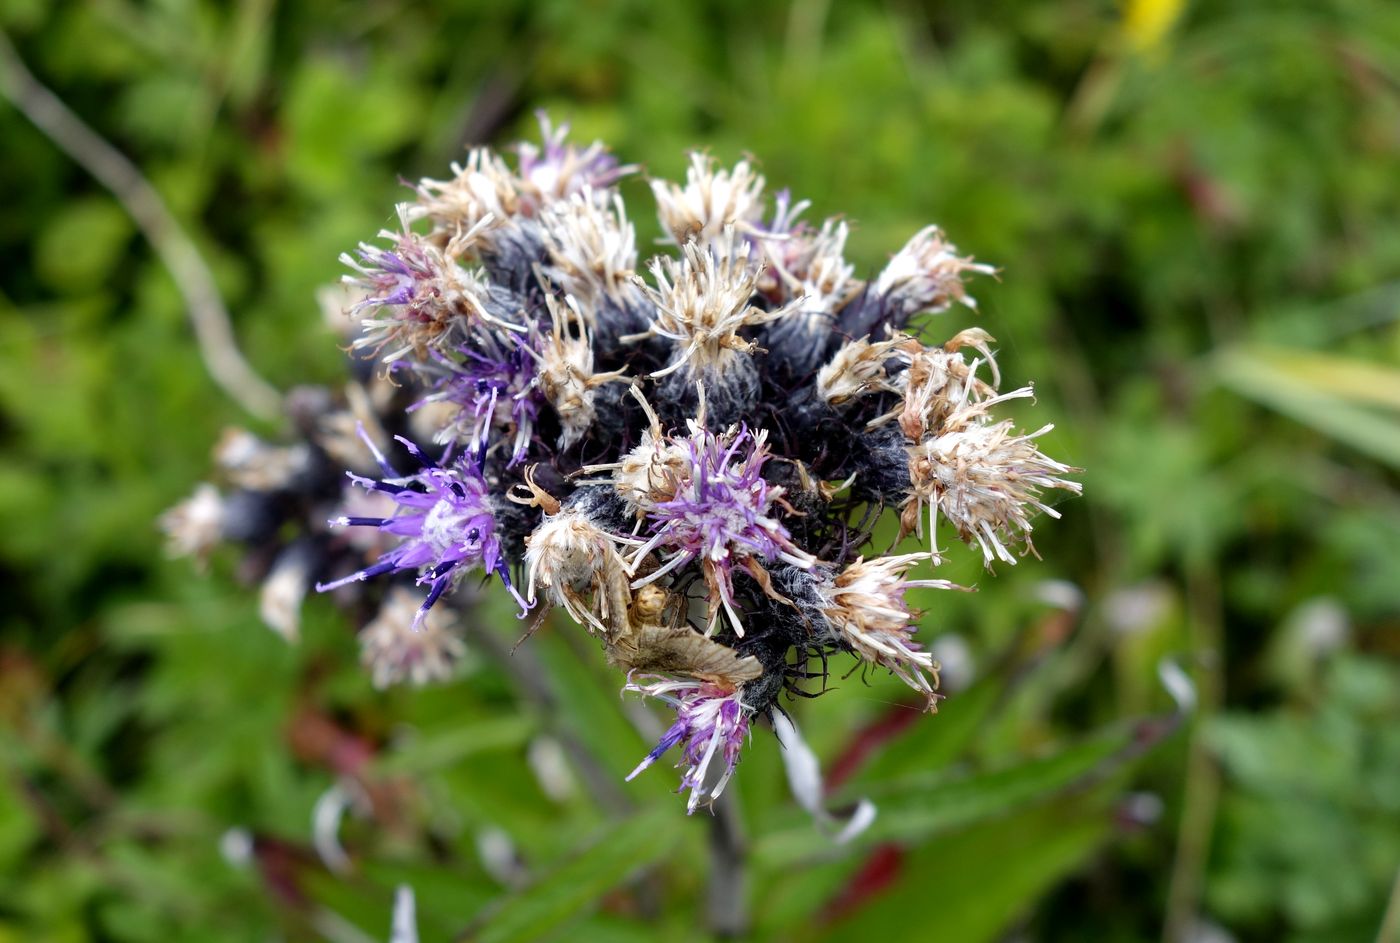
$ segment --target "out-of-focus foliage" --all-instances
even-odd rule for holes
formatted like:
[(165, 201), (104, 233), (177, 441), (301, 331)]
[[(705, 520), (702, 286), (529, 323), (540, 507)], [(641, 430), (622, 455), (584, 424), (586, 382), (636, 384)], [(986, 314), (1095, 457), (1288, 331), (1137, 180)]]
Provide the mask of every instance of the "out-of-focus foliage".
[[(1009, 378), (1041, 377), (1038, 408), (1059, 424), (1047, 449), (1085, 467), (1086, 496), (1036, 533), (1044, 557), (987, 578), (969, 553), (956, 563), (974, 598), (929, 597), (925, 634), (955, 633), (967, 679), (936, 716), (910, 720), (891, 679), (851, 677), (794, 712), (846, 797), (875, 796), (885, 816), (854, 848), (834, 849), (794, 810), (772, 737), (757, 736), (736, 787), (751, 852), (745, 904), (756, 939), (995, 939), (1018, 926), (1038, 939), (1144, 939), (1222, 927), (1238, 940), (1374, 940), (1400, 867), (1400, 495), (1400, 329), (1400, 8), (1387, 0), (1065, 3), (477, 3), (7, 0), (0, 23), (36, 74), (147, 173), (213, 266), (249, 358), (278, 385), (336, 381), (341, 360), (314, 298), (340, 271), (335, 257), (383, 225), (402, 178), (441, 173), (467, 142), (529, 134), (536, 106), (659, 173), (678, 174), (688, 146), (759, 158), (770, 181), (814, 202), (814, 216), (850, 211), (869, 268), (930, 219), (1003, 275), (973, 288)], [(215, 558), (209, 580), (164, 559), (153, 519), (199, 480), (221, 426), (243, 420), (207, 379), (170, 279), (117, 203), (7, 104), (0, 110), (0, 759), (0, 940), (385, 939), (394, 885), (416, 888), (421, 937), (704, 939), (708, 822), (684, 817), (661, 772), (620, 782), (648, 747), (590, 646), (550, 628), (504, 658), (520, 627), (505, 609), (482, 613), (461, 678), (447, 687), (374, 693), (347, 627), (318, 599), (296, 649), (264, 628), (230, 558)], [(311, 845), (313, 811), (336, 782), (352, 800), (341, 831), (350, 870), (330, 874)], [(1156, 678), (1165, 657), (1192, 675), (1200, 702), (1184, 733), (1143, 754), (1172, 704)], [(583, 744), (611, 778), (596, 784), (571, 766), (565, 740)], [(519, 664), (549, 682), (553, 705), (525, 695)], [(932, 332), (943, 338), (973, 319), (947, 314)]]

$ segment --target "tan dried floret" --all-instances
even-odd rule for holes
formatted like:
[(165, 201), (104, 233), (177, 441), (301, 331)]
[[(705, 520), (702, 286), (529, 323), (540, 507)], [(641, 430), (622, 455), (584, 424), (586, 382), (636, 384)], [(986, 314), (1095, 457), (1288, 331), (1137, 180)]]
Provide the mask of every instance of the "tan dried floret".
[(923, 311), (941, 312), (955, 303), (961, 303), (970, 308), (976, 308), (976, 300), (967, 294), (963, 279), (965, 273), (994, 274), (995, 268), (958, 255), (956, 246), (946, 241), (942, 232), (937, 226), (929, 226), (917, 233), (891, 260), (875, 281), (872, 291), (905, 317)]
[(287, 488), (297, 477), (306, 473), (312, 461), (311, 450), (304, 444), (287, 447), (273, 446), (246, 429), (235, 427), (226, 427), (214, 449), (214, 460), (229, 481), (237, 487), (259, 491), (271, 491)]
[(639, 443), (615, 463), (586, 466), (581, 471), (586, 474), (606, 472), (611, 474), (604, 482), (613, 486), (628, 508), (639, 520), (658, 504), (673, 499), (679, 484), (691, 475), (691, 456), (684, 444), (664, 434), (659, 418), (638, 387), (634, 385), (629, 391), (640, 404), (649, 420), (649, 426), (642, 432)]
[(394, 587), (382, 605), (377, 616), (360, 631), (361, 661), (370, 671), (374, 686), (381, 689), (405, 681), (416, 686), (450, 679), (457, 664), (466, 652), (465, 644), (454, 624), (451, 613), (443, 608), (432, 608), (419, 619), (420, 600), (412, 591), (402, 587)]
[(907, 365), (915, 352), (922, 349), (913, 338), (901, 334), (882, 341), (871, 341), (867, 338), (845, 343), (837, 351), (830, 362), (821, 368), (817, 376), (817, 390), (822, 399), (833, 406), (841, 406), (855, 398), (875, 392), (899, 392), (902, 388), (902, 372), (891, 376), (887, 366), (893, 360), (898, 365)]
[[(930, 537), (932, 541), (938, 513), (952, 524), (963, 542), (978, 544), (989, 566), (996, 558), (1013, 565), (1016, 561), (1006, 546), (1021, 544), (1024, 552), (1033, 552), (1030, 517), (1038, 510), (1058, 519), (1059, 514), (1042, 500), (1042, 489), (1059, 489), (1079, 494), (1083, 486), (1060, 477), (1079, 470), (1045, 457), (1034, 440), (1053, 429), (1050, 424), (1030, 434), (1016, 434), (1011, 420), (992, 423), (975, 418), (964, 421), (956, 413), (943, 433), (930, 436), (908, 449), (911, 488), (900, 519), (905, 534), (921, 525), (920, 507), (928, 505)], [(974, 412), (990, 402), (967, 407)]]
[(227, 510), (225, 500), (215, 486), (206, 482), (199, 485), (191, 496), (163, 513), (158, 524), (167, 537), (167, 553), (173, 557), (193, 557), (199, 567), (204, 569), (210, 555), (222, 539)]
[(429, 219), (433, 225), (431, 240), (442, 249), (453, 244), (461, 255), (470, 256), (476, 244), (462, 244), (465, 234), (473, 232), (482, 237), (490, 229), (503, 224), (522, 210), (522, 198), (518, 180), (503, 159), (487, 148), (474, 148), (469, 152), (465, 163), (452, 163), (453, 177), (448, 180), (422, 179), (416, 187), (418, 198), (407, 210), (407, 220)]
[(716, 169), (714, 159), (702, 153), (693, 153), (684, 186), (661, 180), (652, 180), (651, 185), (662, 226), (680, 246), (693, 241), (707, 243), (718, 240), (729, 226), (747, 230), (760, 221), (763, 210), (764, 179), (744, 160), (739, 161), (732, 170)]
[(927, 553), (858, 558), (821, 590), (825, 601), (823, 614), (845, 642), (863, 659), (889, 670), (912, 688), (926, 696), (929, 711), (936, 709), (939, 666), (937, 662), (912, 639), (914, 631), (913, 616), (905, 598), (908, 589), (916, 588), (965, 589), (946, 580), (908, 580), (905, 575), (914, 564), (930, 559)]
[(590, 191), (586, 190), (548, 208), (543, 215), (543, 234), (551, 259), (544, 271), (564, 292), (578, 300), (582, 311), (596, 325), (596, 308), (602, 297), (608, 296), (621, 301), (636, 293), (635, 276), (637, 254), (634, 228), (628, 220), (621, 197), (615, 194), (609, 204)]
[(561, 606), (581, 625), (595, 629), (606, 637), (615, 631), (611, 627), (620, 616), (625, 620), (625, 611), (619, 614), (617, 600), (627, 598), (629, 578), (613, 537), (601, 529), (579, 510), (571, 509), (547, 515), (538, 527), (526, 539), (527, 598), (533, 605), (538, 590), (543, 590), (547, 602)]
[[(970, 328), (961, 332), (940, 348), (922, 347), (913, 352), (901, 383), (904, 399), (897, 416), (901, 429), (911, 441), (920, 441), (927, 433), (939, 430), (945, 421), (964, 404), (993, 398), (1000, 376), (989, 346), (995, 340), (981, 328)], [(983, 354), (983, 358), (967, 362), (959, 352), (962, 347), (972, 347)], [(977, 378), (977, 369), (983, 361), (989, 365), (992, 375), (991, 384)]]
[(767, 311), (751, 303), (757, 288), (758, 270), (734, 246), (739, 237), (733, 227), (728, 227), (716, 250), (694, 242), (684, 245), (680, 262), (667, 256), (653, 259), (650, 267), (657, 287), (644, 289), (657, 311), (648, 332), (623, 339), (634, 340), (649, 336), (663, 337), (675, 343), (677, 352), (671, 363), (651, 376), (656, 379), (688, 366), (692, 374), (707, 371), (722, 371), (726, 360), (738, 353), (751, 353), (758, 345), (740, 336), (740, 330), (785, 318), (801, 304), (801, 298), (777, 310)]
[(554, 409), (562, 427), (558, 445), (564, 449), (578, 441), (592, 425), (596, 416), (595, 401), (597, 387), (622, 377), (624, 370), (594, 373), (594, 354), (589, 340), (586, 321), (575, 299), (568, 297), (561, 303), (552, 296), (545, 296), (553, 328), (538, 353), (522, 347), (536, 358), (538, 366), (538, 382), (541, 393)]

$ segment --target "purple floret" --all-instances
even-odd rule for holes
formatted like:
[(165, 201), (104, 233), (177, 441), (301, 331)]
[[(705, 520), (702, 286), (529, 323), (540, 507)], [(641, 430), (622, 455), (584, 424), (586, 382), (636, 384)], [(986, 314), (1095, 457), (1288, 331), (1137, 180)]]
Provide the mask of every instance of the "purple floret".
[(478, 463), (466, 453), (450, 464), (440, 465), (427, 458), (409, 439), (395, 437), (422, 464), (419, 473), (401, 477), (361, 429), (361, 434), (387, 476), (380, 481), (349, 473), (351, 480), (368, 490), (388, 494), (399, 506), (394, 516), (386, 518), (342, 517), (331, 520), (331, 525), (376, 527), (403, 540), (369, 567), (333, 582), (316, 584), (318, 593), (390, 572), (420, 570), (419, 585), (429, 585), (428, 593), (415, 618), (415, 628), (458, 576), (476, 567), (498, 575), (524, 611), (528, 606), (512, 586), (497, 531), (487, 486)]
[(519, 148), (519, 176), (559, 201), (587, 189), (597, 192), (611, 186), (636, 168), (629, 166), (621, 166), (616, 157), (598, 143), (580, 149), (567, 142), (568, 123), (554, 128), (542, 110), (537, 115), (541, 130), (541, 147), (522, 142)]
[(523, 460), (531, 444), (543, 397), (538, 388), (536, 360), (527, 338), (512, 333), (500, 342), (492, 341), (485, 350), (481, 345), (459, 347), (460, 360), (438, 355), (438, 361), (448, 367), (449, 372), (438, 382), (436, 392), (411, 408), (416, 409), (430, 402), (449, 402), (462, 409), (455, 426), (464, 433), (470, 428), (470, 450), (475, 452), (483, 448), (493, 427), (513, 429), (511, 454), (506, 467), (513, 467)]
[(772, 502), (781, 496), (760, 474), (768, 456), (762, 440), (743, 426), (728, 445), (708, 429), (693, 427), (691, 436), (685, 441), (692, 471), (687, 479), (679, 483), (674, 498), (656, 504), (648, 513), (654, 534), (635, 556), (639, 561), (654, 549), (671, 553), (661, 567), (634, 585), (642, 585), (699, 559), (712, 592), (729, 615), (737, 634), (744, 635), (733, 605), (733, 567), (737, 563), (765, 582), (762, 565), (779, 559), (803, 568), (811, 567), (813, 558), (794, 545), (786, 528), (769, 513)]
[[(703, 800), (712, 803), (721, 793), (733, 773), (749, 730), (751, 711), (742, 704), (739, 690), (729, 689), (705, 681), (658, 678), (652, 683), (644, 685), (629, 681), (625, 689), (661, 699), (675, 707), (678, 719), (662, 736), (656, 746), (627, 777), (629, 781), (651, 765), (675, 745), (685, 744), (678, 765), (687, 767), (678, 791), (689, 789), (688, 812), (693, 812)], [(713, 775), (709, 769), (717, 757), (723, 764), (723, 771)]]
[(356, 251), (357, 263), (347, 256), (341, 259), (358, 271), (360, 275), (347, 277), (347, 281), (361, 288), (368, 294), (349, 308), (349, 314), (358, 316), (363, 310), (394, 306), (408, 306), (420, 300), (419, 294), (431, 294), (431, 286), (437, 274), (429, 260), (406, 239), (400, 239), (400, 251), (393, 251), (364, 243)]

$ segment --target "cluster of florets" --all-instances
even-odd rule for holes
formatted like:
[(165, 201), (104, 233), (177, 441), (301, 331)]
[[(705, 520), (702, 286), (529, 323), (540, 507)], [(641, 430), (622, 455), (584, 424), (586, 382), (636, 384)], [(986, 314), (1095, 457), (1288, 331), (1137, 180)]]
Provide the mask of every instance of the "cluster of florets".
[[(993, 564), (1031, 551), (1031, 523), (1052, 488), (1077, 492), (1068, 467), (1042, 455), (1036, 441), (1049, 427), (1025, 435), (992, 411), (1032, 390), (1001, 392), (989, 334), (970, 327), (938, 347), (920, 341), (916, 316), (973, 304), (963, 278), (992, 270), (960, 255), (935, 227), (921, 231), (868, 283), (843, 256), (850, 229), (838, 219), (811, 226), (785, 191), (768, 204), (763, 178), (745, 161), (728, 170), (695, 154), (683, 185), (650, 182), (672, 250), (639, 265), (635, 234), (615, 185), (628, 173), (598, 144), (579, 149), (545, 122), (543, 146), (520, 145), (515, 166), (486, 148), (473, 151), (448, 180), (422, 180), (398, 213), (401, 225), (343, 258), (350, 269), (347, 339), (356, 375), (343, 398), (305, 389), (288, 399), (304, 441), (282, 448), (233, 432), (216, 455), (229, 491), (205, 486), (164, 519), (175, 548), (202, 558), (218, 540), (237, 539), (253, 548), (249, 571), (263, 578), (263, 613), (277, 629), (294, 636), (301, 597), (313, 585), (361, 615), (365, 657), (378, 684), (443, 678), (464, 647), (448, 614), (468, 604), (467, 573), (495, 575), (523, 610), (557, 607), (598, 641), (631, 690), (670, 703), (678, 718), (634, 775), (678, 745), (691, 809), (716, 797), (732, 774), (755, 719), (772, 716), (783, 692), (804, 692), (842, 652), (904, 680), (930, 710), (937, 702), (938, 665), (918, 640), (909, 592), (956, 586), (912, 572), (942, 562), (935, 535), (940, 520)], [(913, 554), (870, 547), (874, 523), (887, 507), (922, 544)]]

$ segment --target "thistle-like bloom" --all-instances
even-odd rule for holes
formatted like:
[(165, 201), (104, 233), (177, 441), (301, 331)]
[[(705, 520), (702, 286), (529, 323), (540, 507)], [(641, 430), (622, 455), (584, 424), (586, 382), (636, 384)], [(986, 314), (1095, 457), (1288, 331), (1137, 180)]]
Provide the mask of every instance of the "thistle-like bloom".
[(533, 208), (542, 208), (552, 203), (585, 192), (600, 192), (635, 170), (634, 166), (622, 166), (600, 141), (580, 150), (567, 142), (569, 126), (566, 122), (555, 129), (543, 111), (536, 114), (541, 128), (542, 147), (524, 141), (518, 147), (521, 188), (533, 202)]
[(311, 585), (315, 557), (310, 547), (304, 542), (295, 543), (280, 554), (262, 584), (259, 594), (259, 613), (265, 624), (289, 642), (296, 643), (300, 636), (300, 615), (302, 602)]
[(658, 287), (646, 291), (657, 312), (648, 334), (673, 341), (676, 351), (669, 365), (650, 376), (658, 379), (689, 365), (692, 376), (702, 371), (722, 372), (727, 362), (737, 354), (755, 351), (757, 344), (740, 336), (741, 329), (776, 321), (789, 315), (797, 303), (774, 310), (765, 310), (753, 304), (758, 282), (758, 270), (750, 263), (746, 248), (742, 253), (734, 247), (740, 241), (736, 230), (729, 226), (714, 247), (691, 241), (684, 246), (680, 263), (669, 257), (654, 259), (650, 269)]
[(852, 400), (874, 392), (895, 392), (900, 390), (903, 373), (895, 374), (890, 365), (907, 367), (911, 358), (911, 345), (916, 350), (922, 346), (908, 336), (900, 334), (882, 341), (856, 340), (843, 344), (829, 362), (818, 371), (816, 389), (822, 399), (830, 405), (840, 407)]
[(649, 423), (642, 431), (639, 443), (616, 462), (586, 466), (581, 470), (588, 473), (611, 472), (611, 477), (595, 484), (611, 484), (629, 511), (638, 519), (661, 503), (674, 498), (679, 483), (689, 478), (692, 466), (690, 452), (685, 443), (663, 433), (659, 417), (638, 388), (634, 385), (629, 391), (640, 406)]
[[(503, 159), (486, 148), (470, 150), (465, 163), (452, 163), (453, 178), (445, 181), (423, 178), (416, 187), (417, 198), (405, 214), (409, 222), (428, 218), (433, 224), (433, 241), (438, 244), (461, 244), (464, 234), (476, 233), (482, 242), (492, 236), (492, 231), (506, 225), (509, 219), (522, 211), (523, 203), (518, 180)], [(479, 242), (471, 239), (466, 246), (467, 253), (474, 255)]]
[(620, 378), (625, 371), (595, 373), (593, 348), (590, 344), (586, 321), (573, 297), (566, 297), (563, 303), (558, 303), (552, 296), (545, 298), (553, 329), (530, 354), (537, 360), (540, 393), (553, 409), (560, 422), (559, 448), (567, 448), (577, 442), (595, 423), (595, 399), (597, 387)]
[(207, 565), (208, 558), (223, 537), (226, 503), (216, 487), (208, 483), (201, 483), (190, 497), (166, 511), (161, 517), (159, 523), (167, 538), (167, 551), (170, 556), (189, 556), (194, 558), (200, 567)]
[(686, 810), (692, 814), (701, 803), (712, 804), (721, 794), (737, 765), (743, 744), (748, 735), (752, 711), (742, 700), (742, 688), (729, 688), (706, 681), (672, 679), (648, 675), (650, 682), (643, 685), (630, 677), (624, 689), (665, 701), (676, 709), (677, 720), (662, 736), (656, 746), (626, 778), (629, 782), (678, 743), (684, 748), (678, 765), (686, 768), (678, 791), (691, 790)]
[(380, 689), (405, 682), (418, 686), (450, 679), (456, 666), (466, 651), (465, 643), (454, 626), (451, 615), (440, 608), (419, 616), (419, 599), (412, 591), (400, 586), (391, 590), (375, 617), (360, 630), (361, 661), (370, 671), (373, 685)]
[(600, 303), (606, 296), (618, 303), (629, 303), (639, 293), (634, 278), (637, 261), (635, 229), (627, 219), (625, 207), (620, 196), (614, 195), (610, 204), (606, 204), (589, 189), (551, 206), (544, 214), (544, 238), (551, 257), (546, 272), (565, 294), (576, 299), (595, 328)]
[(782, 499), (783, 488), (771, 486), (761, 475), (768, 456), (765, 431), (753, 434), (745, 427), (722, 438), (692, 420), (690, 436), (684, 442), (689, 455), (690, 473), (685, 480), (676, 482), (674, 497), (657, 504), (647, 513), (655, 532), (631, 559), (634, 572), (653, 550), (669, 555), (661, 566), (633, 584), (641, 587), (682, 566), (699, 561), (710, 591), (711, 614), (708, 632), (713, 632), (722, 606), (736, 634), (743, 637), (744, 629), (734, 606), (733, 570), (736, 565), (748, 571), (764, 588), (770, 584), (763, 565), (780, 560), (801, 568), (810, 568), (816, 559), (795, 545), (785, 527), (773, 515), (773, 505)]
[(976, 263), (970, 258), (957, 256), (957, 247), (946, 241), (939, 227), (929, 226), (917, 233), (891, 260), (872, 286), (873, 292), (884, 300), (896, 324), (906, 323), (909, 317), (922, 311), (942, 312), (958, 302), (975, 309), (976, 301), (967, 294), (963, 282), (964, 272), (988, 274), (995, 273), (994, 267)]
[[(927, 433), (941, 429), (956, 411), (972, 403), (988, 401), (994, 397), (999, 375), (989, 345), (995, 340), (979, 328), (971, 328), (961, 332), (940, 348), (915, 347), (911, 352), (908, 367), (900, 377), (904, 400), (897, 414), (901, 429), (911, 441), (920, 441)], [(968, 345), (980, 351), (992, 374), (992, 381), (989, 385), (975, 376), (982, 360), (966, 361), (958, 350)], [(1032, 395), (1029, 387), (1007, 394), (998, 401)]]
[(801, 298), (803, 303), (794, 315), (781, 321), (773, 330), (803, 330), (815, 335), (830, 329), (836, 312), (859, 292), (864, 283), (854, 277), (855, 267), (844, 258), (844, 248), (849, 235), (849, 225), (839, 219), (827, 219), (817, 231), (797, 218), (810, 204), (806, 201), (792, 202), (786, 190), (776, 196), (774, 219), (764, 230), (752, 237), (759, 247), (766, 266), (759, 280), (758, 289), (774, 308)]
[[(943, 562), (938, 552), (882, 556), (867, 549), (886, 509), (899, 508), (904, 531), (933, 531), (942, 515), (990, 564), (1029, 544), (1032, 518), (1049, 508), (1048, 489), (1080, 490), (1037, 445), (994, 412), (1007, 401), (1029, 398), (1030, 386), (1000, 394), (992, 337), (979, 328), (965, 329), (940, 346), (927, 346), (906, 329), (918, 313), (972, 304), (962, 280), (993, 269), (960, 255), (935, 226), (923, 229), (870, 279), (844, 257), (853, 229), (840, 217), (806, 224), (807, 203), (780, 190), (771, 200), (750, 161), (724, 167), (693, 153), (684, 183), (650, 182), (669, 245), (642, 265), (627, 208), (614, 186), (627, 171), (601, 144), (578, 146), (542, 117), (540, 139), (503, 158), (488, 148), (473, 149), (447, 180), (424, 179), (399, 211), (400, 225), (346, 258), (353, 375), (343, 394), (303, 387), (288, 396), (288, 416), (304, 441), (277, 447), (246, 433), (230, 434), (217, 452), (219, 481), (164, 518), (175, 548), (203, 556), (218, 539), (246, 545), (245, 573), (263, 581), (263, 611), (270, 624), (291, 636), (308, 579), (360, 570), (318, 587), (354, 613), (379, 612), (360, 637), (376, 683), (446, 677), (463, 646), (447, 623), (472, 601), (452, 589), (472, 570), (498, 575), (524, 611), (509, 574), (523, 570), (529, 606), (557, 606), (586, 632), (634, 690), (674, 705), (677, 719), (634, 775), (678, 745), (691, 810), (715, 798), (731, 775), (755, 714), (773, 720), (801, 805), (826, 822), (817, 763), (777, 704), (783, 691), (800, 692), (840, 654), (892, 672), (933, 703), (939, 667), (916, 639), (908, 592), (949, 582), (908, 577), (916, 561)], [(394, 432), (421, 467), (400, 476), (380, 454)], [(398, 575), (385, 600), (363, 580), (412, 572), (421, 597)], [(351, 529), (339, 538), (326, 534), (326, 506), (338, 506), (332, 525)], [(414, 443), (443, 444), (440, 460), (428, 461)]]
[[(732, 170), (716, 169), (714, 159), (702, 153), (692, 153), (685, 184), (679, 185), (660, 180), (650, 181), (658, 210), (658, 219), (679, 247), (693, 241), (705, 244), (718, 240), (728, 226), (747, 231), (757, 228), (762, 216), (764, 179), (744, 160), (739, 161)], [(732, 242), (727, 251), (734, 251)]]
[(905, 575), (915, 564), (929, 559), (928, 554), (916, 553), (856, 560), (818, 589), (824, 600), (823, 614), (844, 644), (865, 660), (889, 670), (905, 683), (926, 697), (929, 710), (936, 710), (939, 665), (913, 638), (916, 627), (905, 596), (911, 588), (962, 589), (947, 580), (908, 580)]
[(1025, 552), (1032, 552), (1030, 515), (1039, 510), (1056, 519), (1060, 514), (1042, 500), (1041, 489), (1060, 489), (1079, 494), (1083, 486), (1062, 477), (1078, 470), (1044, 456), (1034, 440), (1054, 428), (1051, 424), (1027, 435), (1016, 434), (1010, 420), (994, 423), (977, 422), (951, 423), (948, 431), (930, 437), (910, 449), (911, 490), (905, 504), (903, 522), (906, 531), (918, 526), (918, 506), (928, 504), (931, 541), (937, 513), (954, 525), (963, 542), (978, 544), (989, 567), (995, 558), (1014, 565), (1017, 561), (1006, 545), (1022, 544)]
[(463, 345), (456, 350), (460, 360), (440, 355), (434, 359), (446, 372), (438, 382), (436, 391), (415, 405), (414, 410), (432, 403), (450, 404), (458, 409), (453, 421), (443, 426), (435, 438), (444, 444), (466, 439), (470, 453), (478, 453), (489, 447), (490, 432), (501, 431), (510, 443), (509, 466), (514, 466), (524, 458), (534, 438), (534, 431), (543, 399), (536, 368), (537, 355), (531, 346), (536, 341), (531, 335), (507, 334), (503, 341), (492, 335), (482, 334), (475, 345)]
[(584, 192), (603, 193), (621, 177), (636, 170), (634, 166), (621, 166), (599, 141), (581, 150), (567, 142), (568, 125), (554, 129), (543, 114), (539, 115), (543, 146), (524, 143), (518, 146), (518, 172), (512, 170), (504, 160), (484, 147), (471, 150), (465, 163), (452, 165), (453, 179), (443, 181), (425, 178), (417, 185), (417, 199), (408, 212), (408, 220), (430, 219), (434, 226), (432, 238), (435, 243), (459, 245), (461, 254), (474, 256), (509, 236), (510, 231), (518, 228), (518, 219), (536, 219), (548, 206)]
[[(344, 276), (344, 281), (365, 295), (348, 313), (357, 316), (368, 310), (376, 315), (362, 319), (363, 333), (354, 343), (355, 348), (368, 348), (390, 363), (412, 355), (421, 360), (432, 350), (442, 350), (465, 340), (469, 331), (484, 323), (506, 330), (524, 330), (523, 326), (495, 317), (484, 302), (486, 287), (480, 275), (460, 267), (448, 252), (409, 230), (408, 208), (400, 206), (401, 232), (385, 230), (379, 235), (393, 244), (392, 250), (362, 242), (355, 257), (343, 253), (340, 260), (357, 274)], [(470, 242), (489, 222), (487, 218), (461, 237)]]
[(316, 584), (319, 593), (390, 572), (405, 570), (419, 570), (418, 584), (430, 586), (427, 595), (418, 610), (416, 621), (421, 622), (443, 593), (464, 573), (477, 567), (498, 575), (524, 611), (527, 604), (512, 587), (507, 564), (503, 557), (489, 488), (474, 457), (465, 454), (444, 467), (430, 460), (410, 441), (398, 436), (398, 441), (422, 464), (419, 472), (409, 476), (400, 476), (366, 436), (366, 440), (387, 477), (381, 482), (349, 473), (348, 477), (364, 488), (389, 495), (402, 512), (388, 518), (338, 517), (329, 522), (334, 526), (370, 526), (403, 538), (400, 544), (380, 557), (373, 565), (330, 583)]
[(526, 539), (527, 599), (534, 606), (537, 590), (542, 588), (548, 602), (563, 607), (575, 621), (605, 635), (619, 619), (626, 619), (625, 609), (630, 599), (624, 562), (617, 549), (617, 538), (603, 530), (581, 507), (560, 510), (556, 501), (554, 509)]

